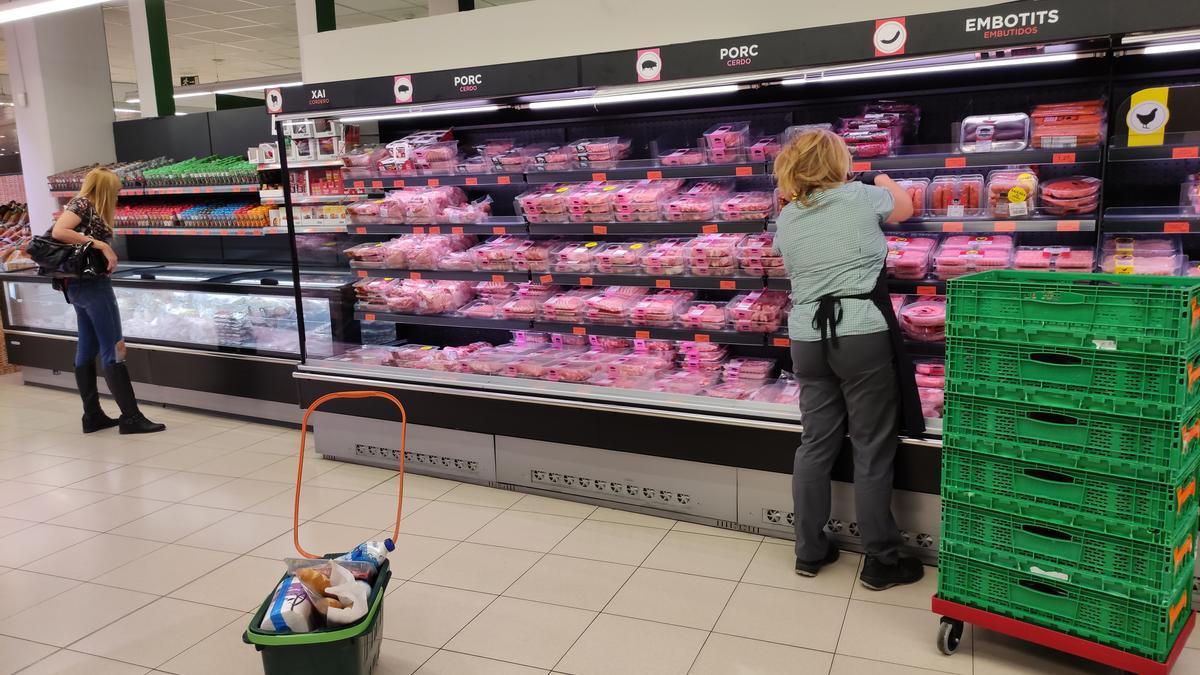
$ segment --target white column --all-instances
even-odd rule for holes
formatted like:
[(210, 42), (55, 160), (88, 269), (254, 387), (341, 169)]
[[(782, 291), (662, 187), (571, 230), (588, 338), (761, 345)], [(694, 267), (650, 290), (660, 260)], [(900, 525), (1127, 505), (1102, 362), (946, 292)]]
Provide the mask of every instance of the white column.
[[(316, 0), (295, 0), (295, 7), (297, 23), (298, 40), (302, 42), (306, 37), (317, 34)], [(300, 51), (301, 67), (301, 73), (306, 72), (305, 65), (305, 55), (303, 50)]]
[(26, 193), (29, 205), (31, 226), (36, 234), (45, 231), (58, 204), (49, 194), (47, 177), (56, 172), (91, 163), (107, 163), (115, 160), (112, 95), (103, 17), (99, 5), (6, 24), (4, 29)]
[(431, 16), (458, 12), (458, 0), (428, 0), (429, 15)]
[(130, 26), (140, 109), (142, 117), (158, 117), (158, 110), (153, 69), (145, 2), (138, 0), (131, 0), (127, 3), (130, 17)]

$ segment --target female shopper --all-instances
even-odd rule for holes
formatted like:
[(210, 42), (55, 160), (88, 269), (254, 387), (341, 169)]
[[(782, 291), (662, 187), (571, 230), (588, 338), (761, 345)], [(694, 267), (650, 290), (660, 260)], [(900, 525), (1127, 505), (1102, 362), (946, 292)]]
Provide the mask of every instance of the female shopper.
[[(65, 295), (77, 314), (77, 350), (75, 358), (75, 377), (83, 404), (82, 430), (85, 434), (118, 425), (120, 434), (147, 433), (165, 430), (165, 425), (151, 422), (139, 410), (125, 362), (126, 353), (118, 307), (110, 278), (63, 281)], [(121, 184), (117, 175), (107, 169), (97, 168), (88, 173), (79, 194), (70, 200), (52, 228), (52, 238), (63, 243), (78, 244), (89, 242), (106, 256), (109, 275), (116, 269), (118, 257), (110, 244), (117, 199)], [(101, 409), (97, 385), (96, 355), (100, 358), (107, 384), (121, 411), (120, 421), (109, 418)]]
[(879, 590), (920, 580), (924, 569), (918, 559), (899, 556), (901, 536), (891, 510), (894, 459), (901, 425), (908, 434), (924, 431), (911, 363), (907, 360), (885, 282), (886, 240), (880, 225), (902, 222), (913, 214), (909, 196), (887, 175), (876, 175), (873, 185), (849, 181), (850, 154), (843, 140), (832, 132), (818, 129), (802, 133), (776, 158), (775, 171), (781, 192), (790, 202), (779, 213), (775, 244), (783, 257), (791, 283), (792, 308), (788, 324), (794, 373), (799, 381), (803, 431), (794, 466), (793, 487), (797, 574), (812, 576), (839, 556), (823, 530), (830, 516), (831, 471), (848, 431), (852, 448), (856, 517), (867, 557), (859, 580), (868, 589)]

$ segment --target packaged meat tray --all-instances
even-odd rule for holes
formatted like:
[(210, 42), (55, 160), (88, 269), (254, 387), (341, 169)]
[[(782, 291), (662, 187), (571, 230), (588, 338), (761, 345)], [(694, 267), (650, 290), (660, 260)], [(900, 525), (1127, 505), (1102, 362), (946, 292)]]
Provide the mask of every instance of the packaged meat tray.
[(641, 270), (641, 260), (647, 249), (647, 244), (642, 242), (615, 242), (604, 244), (597, 248), (594, 257), (596, 271), (605, 274), (638, 274)]
[(509, 377), (516, 377), (530, 379), (547, 379), (551, 365), (568, 358), (581, 354), (587, 349), (583, 346), (562, 346), (543, 350), (522, 356), (506, 364), (502, 374)]
[(660, 291), (651, 295), (644, 296), (635, 303), (630, 313), (630, 324), (641, 326), (674, 327), (687, 303), (695, 300), (695, 292), (674, 289)]
[(1022, 169), (1008, 169), (991, 171), (988, 176), (988, 209), (993, 218), (1023, 218), (1033, 214), (1033, 207), (1039, 180), (1027, 167)]
[(400, 269), (407, 269), (407, 255), (405, 250), (388, 242), (371, 242), (353, 246), (343, 251), (349, 260), (350, 267), (361, 269), (383, 269), (387, 268)]
[(633, 346), (634, 340), (628, 338), (616, 336), (592, 335), (587, 336), (587, 343), (593, 351), (627, 353)]
[(1176, 238), (1145, 236), (1122, 236), (1106, 235), (1101, 251), (1106, 255), (1136, 255), (1142, 257), (1171, 257), (1177, 255), (1181, 252), (1180, 241)]
[(744, 400), (748, 399), (764, 385), (760, 382), (735, 380), (733, 381), (728, 381), (709, 387), (702, 392), (702, 395), (717, 398), (733, 400)]
[(963, 119), (961, 124), (960, 145), (961, 150), (966, 153), (997, 151), (1016, 151), (1023, 150), (1028, 146), (1030, 129), (1030, 117), (1024, 113), (1000, 113), (1002, 114), (969, 116)]
[(1009, 269), (1012, 265), (1013, 248), (1012, 238), (1006, 235), (994, 235), (977, 237), (961, 236), (947, 237), (934, 257), (934, 273), (939, 280), (946, 280), (970, 273), (996, 269)]
[(829, 131), (833, 131), (835, 127), (830, 123), (825, 122), (818, 123), (795, 125), (787, 127), (782, 134), (784, 145), (791, 143), (797, 137), (806, 131), (817, 129)]
[(628, 322), (632, 308), (649, 289), (642, 287), (614, 287), (605, 288), (601, 293), (588, 297), (586, 303), (585, 318), (587, 322), (614, 325), (622, 325)]
[(582, 138), (568, 144), (575, 150), (577, 163), (582, 167), (601, 168), (612, 168), (616, 162), (628, 156), (632, 143), (630, 139), (615, 137)]
[(513, 249), (512, 254), (513, 270), (543, 273), (550, 271), (551, 259), (562, 243), (555, 240), (540, 240), (526, 239)]
[(764, 291), (753, 291), (744, 295), (735, 296), (726, 307), (728, 321), (737, 332), (749, 332), (762, 333), (778, 331), (786, 315), (786, 308), (788, 304), (788, 293), (781, 291), (762, 290)]
[(704, 150), (697, 148), (679, 148), (666, 151), (659, 154), (658, 161), (663, 166), (687, 166), (703, 164), (706, 162), (706, 156)]
[(934, 388), (918, 387), (918, 394), (923, 416), (927, 419), (942, 419), (944, 410), (944, 389)]
[(473, 293), (470, 282), (460, 281), (437, 281), (404, 279), (387, 290), (386, 295), (388, 311), (405, 314), (428, 315), (444, 314), (458, 310), (472, 299)]
[(472, 249), (475, 259), (476, 269), (483, 271), (514, 271), (514, 264), (515, 250), (526, 242), (524, 238), (505, 235), (494, 238)]
[(913, 209), (913, 218), (919, 218), (924, 217), (928, 190), (930, 183), (929, 178), (916, 178), (912, 179), (902, 179), (895, 182), (907, 193), (911, 202)]
[(540, 302), (540, 315), (543, 320), (573, 323), (580, 323), (584, 321), (587, 308), (587, 300), (598, 292), (579, 288), (569, 291), (553, 295)]
[(486, 281), (474, 283), (473, 290), (477, 297), (484, 300), (495, 301), (503, 300), (507, 299), (516, 293), (517, 288), (516, 284), (504, 282)]
[(723, 380), (756, 380), (761, 382), (767, 379), (774, 370), (777, 363), (775, 359), (738, 357), (730, 359), (723, 364), (722, 374)]
[(896, 141), (896, 135), (893, 131), (886, 129), (878, 129), (876, 130), (863, 130), (845, 131), (838, 133), (846, 143), (851, 155), (856, 158), (866, 158), (881, 157), (890, 155), (898, 145)]
[(581, 186), (570, 192), (568, 211), (568, 221), (573, 222), (591, 223), (598, 222), (613, 222), (615, 218), (615, 207), (616, 191), (622, 186), (618, 183), (608, 182), (593, 182)]
[(602, 368), (608, 377), (614, 379), (653, 378), (667, 370), (671, 367), (671, 363), (652, 355), (636, 354), (626, 354), (606, 363)]
[(655, 222), (661, 220), (663, 204), (682, 187), (683, 181), (679, 179), (670, 180), (645, 180), (625, 185), (618, 190), (615, 199), (615, 217), (617, 222)]
[(453, 172), (458, 155), (458, 141), (450, 140), (422, 145), (412, 148), (411, 155), (415, 166), (418, 170), (427, 171), (438, 171)]
[(568, 273), (587, 273), (593, 271), (595, 254), (600, 246), (600, 242), (591, 241), (589, 242), (573, 242), (562, 245), (554, 254), (554, 271)]
[(728, 221), (766, 220), (770, 218), (774, 212), (775, 199), (772, 193), (764, 191), (756, 191), (752, 192), (737, 192), (721, 200), (718, 206), (720, 220)]
[(940, 359), (920, 359), (914, 361), (914, 367), (916, 384), (920, 387), (943, 389), (945, 384), (945, 368), (944, 361)]
[(703, 136), (707, 151), (709, 163), (728, 163), (745, 161), (750, 140), (749, 122), (730, 122), (717, 124), (704, 132)]
[(718, 374), (699, 371), (688, 371), (683, 370), (660, 373), (655, 379), (649, 389), (653, 391), (677, 394), (697, 395), (706, 388), (715, 384), (718, 378)]
[(687, 240), (673, 238), (650, 243), (641, 259), (642, 270), (645, 274), (659, 276), (681, 275), (686, 273), (687, 250)]
[(1014, 259), (1014, 268), (1019, 270), (1040, 271), (1066, 271), (1080, 273), (1088, 273), (1094, 268), (1094, 254), (1091, 248), (1074, 248), (1067, 246), (1048, 246), (1044, 247), (1030, 246), (1017, 247)]
[(684, 328), (700, 330), (716, 331), (727, 330), (727, 317), (724, 306), (718, 302), (701, 301), (699, 302), (688, 302), (679, 315), (679, 325)]
[(572, 146), (562, 145), (564, 146), (551, 146), (532, 155), (527, 162), (527, 169), (533, 171), (562, 171), (574, 169), (577, 165), (577, 153)]
[(1194, 213), (1200, 213), (1200, 174), (1196, 174), (1188, 177), (1186, 181), (1181, 184), (1181, 194), (1180, 203), (1183, 208), (1189, 210)]
[(734, 182), (727, 179), (714, 179), (694, 182), (684, 191), (668, 199), (661, 210), (668, 221), (684, 221), (715, 220), (718, 206), (722, 199), (732, 193)]
[(984, 191), (985, 181), (984, 176), (977, 174), (968, 175), (938, 176), (933, 179), (928, 189), (928, 208), (930, 215), (938, 217), (971, 217), (981, 215), (981, 197)]
[(588, 351), (581, 354), (566, 357), (550, 365), (547, 371), (546, 380), (576, 383), (585, 383), (594, 377), (597, 371), (622, 355), (615, 353)]
[(944, 296), (922, 296), (903, 306), (898, 314), (898, 320), (902, 333), (910, 339), (921, 342), (943, 342), (945, 338), (946, 304)]
[(928, 275), (933, 251), (938, 241), (938, 236), (887, 235), (886, 239), (888, 250), (888, 254), (885, 261), (888, 276), (893, 278), (915, 280), (923, 279)]
[(511, 320), (526, 320), (530, 321), (538, 318), (542, 300), (536, 297), (518, 296), (513, 297), (499, 305), (500, 318)]
[(437, 269), (449, 271), (476, 271), (474, 253), (469, 250), (448, 253), (437, 261)]
[(746, 235), (730, 233), (715, 233), (700, 236), (692, 240), (687, 246), (687, 257), (690, 273), (697, 276), (734, 276), (738, 270), (737, 256), (738, 248)]
[(1101, 181), (1097, 178), (1087, 176), (1069, 176), (1043, 182), (1040, 187), (1040, 203), (1045, 212), (1055, 215), (1070, 215), (1089, 214), (1095, 212), (1098, 204)]
[(1031, 145), (1036, 148), (1070, 148), (1099, 145), (1104, 134), (1105, 112), (1104, 102), (1100, 100), (1091, 100), (1077, 102), (1037, 105), (1030, 114), (1033, 128), (1032, 132)]
[(757, 402), (791, 406), (798, 406), (800, 389), (799, 383), (792, 377), (781, 377), (776, 380), (763, 386), (750, 396), (750, 400)]
[(568, 184), (552, 184), (533, 189), (518, 195), (515, 199), (516, 213), (523, 215), (530, 223), (563, 223), (568, 222), (570, 199), (570, 194), (576, 188)]
[(751, 161), (772, 161), (777, 157), (781, 150), (780, 136), (774, 135), (760, 137), (750, 144), (749, 151), (749, 156)]
[(456, 314), (463, 317), (477, 319), (499, 319), (504, 318), (501, 307), (504, 301), (497, 298), (487, 298), (473, 301), (459, 309)]
[(738, 247), (737, 252), (737, 260), (742, 272), (750, 275), (776, 277), (787, 277), (787, 272), (783, 263), (783, 258), (774, 247), (774, 233), (765, 232), (748, 235)]
[(453, 224), (474, 224), (482, 222), (491, 216), (492, 197), (486, 196), (468, 204), (446, 206), (435, 220), (440, 223)]
[(1183, 276), (1194, 277), (1200, 276), (1200, 261), (1193, 260), (1188, 262), (1184, 271)]
[(1174, 276), (1181, 275), (1187, 263), (1187, 257), (1182, 255), (1156, 256), (1151, 257), (1138, 254), (1130, 255), (1115, 255), (1105, 254), (1101, 261), (1100, 271), (1110, 274), (1129, 274), (1159, 276)]

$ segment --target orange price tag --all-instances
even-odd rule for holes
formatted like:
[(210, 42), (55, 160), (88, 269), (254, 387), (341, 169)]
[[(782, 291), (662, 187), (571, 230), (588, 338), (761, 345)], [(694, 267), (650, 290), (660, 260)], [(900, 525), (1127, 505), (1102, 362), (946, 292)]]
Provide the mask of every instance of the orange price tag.
[(423, 226), (413, 226), (413, 234), (425, 234), (427, 229)]
[(635, 339), (650, 339), (650, 331), (644, 330), (637, 330), (634, 335)]
[(1064, 152), (1062, 153), (1054, 153), (1052, 156), (1052, 163), (1055, 164), (1074, 163), (1076, 160), (1076, 153), (1072, 152)]
[(671, 281), (668, 279), (655, 279), (655, 286), (658, 288), (671, 288)]
[(996, 221), (994, 224), (994, 231), (999, 232), (1012, 232), (1016, 231), (1017, 225), (1015, 221)]
[(705, 234), (714, 234), (718, 232), (719, 228), (718, 224), (706, 224), (701, 227), (701, 232)]
[(707, 343), (711, 341), (711, 337), (707, 334), (702, 333), (698, 333), (693, 335), (693, 341), (700, 343)]
[(593, 278), (589, 277), (580, 277), (578, 283), (582, 286), (591, 286), (593, 283)]
[(720, 289), (725, 290), (736, 290), (736, 282), (731, 280), (720, 280), (719, 285)]
[(383, 188), (383, 182), (379, 180), (373, 180), (371, 183), (371, 187), (374, 189), (379, 189)]
[(944, 168), (961, 168), (966, 166), (966, 157), (962, 156), (956, 156), (954, 157), (948, 157), (944, 159)]
[(549, 274), (544, 274), (539, 277), (539, 283), (544, 284), (549, 284), (553, 282), (553, 276)]
[(478, 185), (478, 177), (466, 177), (465, 182), (466, 185)]
[(1189, 224), (1185, 221), (1171, 221), (1163, 223), (1163, 233), (1187, 233), (1191, 230)]
[(586, 335), (587, 331), (586, 327), (580, 326), (573, 326), (572, 329), (572, 333), (576, 335)]
[(452, 234), (459, 235), (464, 234), (464, 227), (455, 226), (451, 228)]
[(600, 172), (595, 172), (591, 174), (592, 181), (603, 181), (607, 180), (606, 173)]
[(441, 234), (441, 230), (440, 226), (430, 226), (427, 233), (436, 235), (437, 234)]
[(790, 338), (774, 337), (776, 338), (772, 338), (772, 346), (777, 347), (790, 347)]
[(365, 278), (368, 276), (368, 272), (365, 270), (357, 270), (357, 276), (360, 278)]
[(499, 274), (495, 274), (491, 276), (491, 281), (495, 283), (503, 283), (505, 280), (504, 276)]
[(393, 179), (393, 187), (401, 188), (405, 186), (405, 181), (402, 179)]
[(749, 166), (740, 166), (735, 168), (735, 172), (734, 172), (736, 176), (748, 176), (753, 174), (753, 167)]
[(367, 321), (372, 322), (376, 320), (376, 315), (372, 313), (368, 313), (364, 315), (363, 320)]
[(430, 187), (436, 187), (440, 186), (440, 180), (436, 178), (429, 178), (427, 181), (427, 185)]
[(963, 232), (963, 223), (960, 221), (955, 221), (953, 222), (944, 222), (942, 225), (942, 232)]
[(214, 188), (210, 186), (204, 189), (205, 194), (206, 193), (212, 193), (214, 192)]
[(511, 183), (511, 177), (506, 175), (501, 176), (497, 177), (497, 184), (502, 185), (506, 185)]
[(1200, 146), (1188, 146), (1186, 147), (1177, 147), (1172, 149), (1172, 159), (1192, 159), (1200, 157)]
[(1075, 220), (1065, 220), (1057, 222), (1056, 230), (1062, 232), (1076, 232), (1080, 230), (1080, 222)]
[(863, 172), (871, 170), (871, 162), (867, 161), (856, 161), (852, 162), (852, 166), (851, 170), (854, 172)]
[(660, 171), (647, 171), (646, 178), (652, 180), (657, 180), (663, 178), (663, 173)]
[(608, 228), (604, 225), (594, 225), (592, 228), (592, 233), (598, 235), (603, 235), (608, 233)]
[(921, 285), (923, 286), (917, 286), (916, 290), (918, 295), (937, 295), (937, 290), (936, 286)]
[(363, 235), (367, 234), (367, 228), (362, 226), (357, 226), (359, 227), (355, 227), (355, 234)]
[[(356, 189), (361, 189), (365, 188), (365, 182), (360, 180), (355, 180), (352, 186)], [(235, 188), (235, 192), (239, 190)]]
[(415, 271), (409, 273), (409, 279), (414, 280), (419, 280), (422, 278), (422, 274), (419, 272), (415, 272)]
[(492, 234), (497, 235), (503, 235), (507, 233), (506, 227), (502, 226), (492, 226)]

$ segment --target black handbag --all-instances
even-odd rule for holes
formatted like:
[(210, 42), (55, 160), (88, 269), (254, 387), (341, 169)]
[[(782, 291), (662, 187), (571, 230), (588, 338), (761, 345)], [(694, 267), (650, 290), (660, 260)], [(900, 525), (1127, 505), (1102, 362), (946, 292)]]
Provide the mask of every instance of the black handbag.
[(108, 267), (104, 254), (95, 248), (92, 241), (79, 244), (69, 244), (58, 241), (48, 234), (34, 237), (26, 249), (27, 255), (38, 265), (38, 274), (58, 279), (70, 279), (74, 280), (98, 278), (106, 276)]

